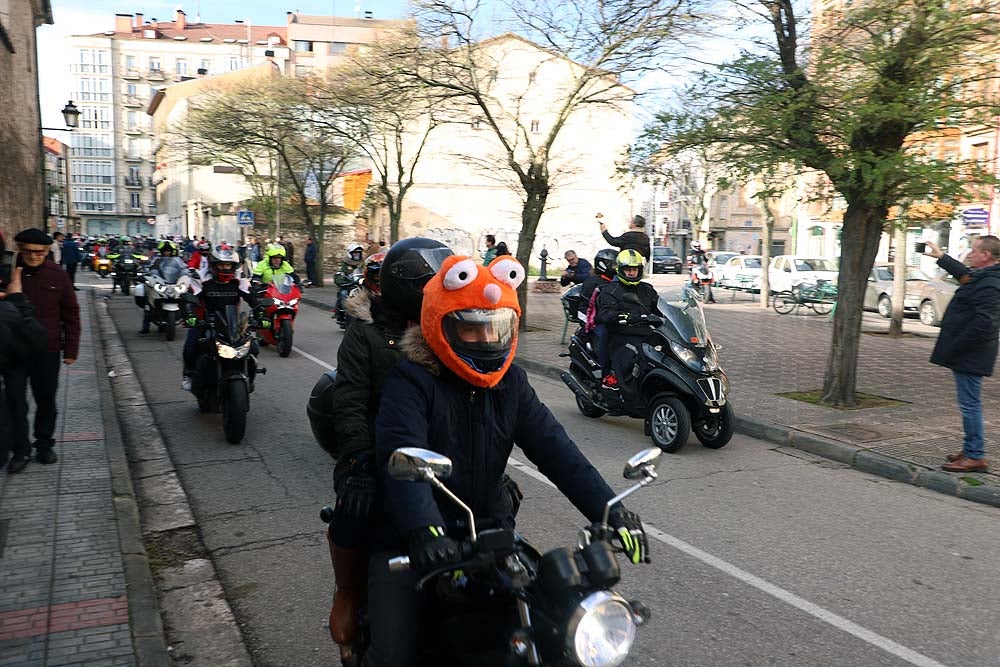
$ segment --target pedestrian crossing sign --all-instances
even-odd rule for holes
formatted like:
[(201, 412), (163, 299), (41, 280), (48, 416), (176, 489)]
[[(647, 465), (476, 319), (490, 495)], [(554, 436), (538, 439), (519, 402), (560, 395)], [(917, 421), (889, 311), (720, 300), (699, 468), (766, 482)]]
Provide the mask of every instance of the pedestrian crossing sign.
[(253, 225), (255, 216), (254, 211), (248, 210), (238, 210), (238, 225)]

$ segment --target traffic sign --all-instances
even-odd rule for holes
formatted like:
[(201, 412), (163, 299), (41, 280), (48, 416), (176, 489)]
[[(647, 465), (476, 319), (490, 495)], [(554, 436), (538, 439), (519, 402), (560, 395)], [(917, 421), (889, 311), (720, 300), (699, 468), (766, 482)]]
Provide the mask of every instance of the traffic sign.
[(255, 221), (255, 216), (254, 211), (248, 210), (238, 210), (238, 225), (253, 225)]
[(989, 212), (983, 208), (971, 208), (963, 211), (961, 214), (964, 224), (971, 226), (984, 226), (988, 224), (989, 220)]

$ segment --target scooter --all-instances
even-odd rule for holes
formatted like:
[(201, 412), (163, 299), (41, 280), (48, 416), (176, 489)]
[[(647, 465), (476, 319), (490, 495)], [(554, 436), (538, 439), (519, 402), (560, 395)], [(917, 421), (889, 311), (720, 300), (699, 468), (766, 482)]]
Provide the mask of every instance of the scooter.
[(691, 283), (694, 288), (700, 292), (704, 302), (709, 302), (714, 303), (714, 297), (712, 291), (712, 286), (715, 281), (714, 271), (708, 262), (702, 258), (700, 262), (695, 263), (692, 267), (691, 272)]
[(636, 387), (634, 391), (604, 386), (602, 368), (589, 336), (580, 328), (571, 339), (568, 352), (561, 355), (570, 359), (570, 368), (559, 376), (575, 395), (578, 408), (583, 415), (596, 419), (606, 414), (643, 419), (646, 433), (659, 448), (668, 453), (675, 453), (685, 445), (691, 430), (704, 446), (715, 449), (725, 446), (734, 434), (735, 413), (728, 399), (729, 381), (719, 363), (716, 348), (709, 335), (700, 298), (691, 287), (685, 286), (676, 300), (659, 297), (658, 314), (647, 315), (631, 329), (642, 338), (631, 379), (624, 380)]
[(293, 323), (298, 311), (302, 293), (289, 274), (284, 274), (269, 284), (263, 295), (273, 303), (264, 309), (264, 319), (271, 321), (271, 327), (259, 329), (258, 333), (263, 342), (275, 346), (280, 357), (288, 357), (292, 351), (293, 339)]
[[(251, 354), (252, 336), (248, 313), (240, 312), (238, 306), (233, 305), (216, 312), (208, 313), (205, 321), (198, 324), (204, 326), (204, 336), (198, 340), (199, 354), (192, 382), (192, 389), (201, 412), (221, 412), (226, 441), (235, 444), (242, 440), (245, 433), (250, 394), (254, 388), (254, 381), (256, 373), (265, 374), (267, 369), (257, 367), (256, 358)], [(184, 297), (197, 303), (197, 298), (189, 293)]]
[[(655, 467), (660, 450), (648, 449), (633, 456), (625, 465), (624, 477), (637, 483), (607, 502), (602, 521), (582, 529), (574, 548), (558, 547), (543, 554), (512, 529), (493, 529), (477, 532), (474, 512), (442, 484), (451, 474), (452, 460), (430, 450), (404, 447), (393, 452), (388, 463), (388, 474), (396, 479), (430, 484), (468, 515), (469, 538), (461, 543), (461, 560), (424, 575), (415, 586), (428, 592), (428, 606), (416, 666), (551, 665), (610, 667), (622, 664), (630, 653), (639, 627), (646, 623), (652, 614), (640, 601), (628, 601), (613, 589), (622, 577), (615, 555), (614, 532), (608, 525), (608, 514), (614, 505), (657, 479)], [(360, 664), (369, 647), (370, 635), (364, 610), (350, 664)], [(390, 558), (389, 570), (396, 573), (410, 569), (409, 556)], [(327, 521), (333, 514), (328, 506), (320, 515)]]

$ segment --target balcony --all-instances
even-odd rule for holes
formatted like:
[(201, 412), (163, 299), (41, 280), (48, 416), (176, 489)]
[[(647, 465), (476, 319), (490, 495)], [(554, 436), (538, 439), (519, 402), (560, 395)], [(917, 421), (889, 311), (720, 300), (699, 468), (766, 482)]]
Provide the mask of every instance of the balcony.
[(133, 69), (127, 69), (122, 75), (123, 79), (133, 80), (137, 80), (141, 79), (141, 74), (137, 70)]
[(141, 162), (145, 159), (142, 156), (136, 153), (127, 153), (123, 156), (126, 161), (136, 162)]
[(147, 74), (147, 78), (150, 80), (157, 80), (161, 81), (164, 80), (164, 75), (162, 71), (158, 69), (150, 69)]
[(124, 130), (125, 134), (132, 135), (143, 135), (146, 131), (144, 127), (137, 125), (135, 126), (129, 126)]
[(122, 95), (122, 104), (127, 107), (142, 107), (146, 104), (142, 99), (137, 96), (133, 95)]
[(125, 187), (142, 187), (142, 179), (138, 178), (134, 179), (126, 177), (124, 180)]
[(165, 181), (166, 177), (161, 174), (149, 178), (150, 186), (154, 188)]

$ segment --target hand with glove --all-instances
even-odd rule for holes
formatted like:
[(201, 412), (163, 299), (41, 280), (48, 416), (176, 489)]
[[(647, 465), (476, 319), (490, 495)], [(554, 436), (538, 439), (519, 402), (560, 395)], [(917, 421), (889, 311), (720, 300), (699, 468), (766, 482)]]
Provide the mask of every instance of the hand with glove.
[(336, 487), (336, 499), (335, 510), (337, 514), (353, 520), (368, 521), (374, 504), (376, 492), (376, 483), (374, 478), (370, 473), (367, 457), (360, 456), (351, 458), (346, 464), (347, 470), (337, 476)]
[(608, 518), (608, 522), (618, 539), (626, 555), (632, 563), (637, 564), (641, 562), (650, 563), (648, 541), (640, 519), (638, 515), (626, 509), (619, 504), (612, 508)]
[(196, 317), (192, 315), (187, 317), (184, 321), (184, 325), (187, 327), (192, 328), (196, 326), (198, 321)]
[(424, 575), (452, 563), (458, 563), (461, 559), (461, 545), (456, 541), (446, 536), (443, 526), (428, 526), (417, 530), (411, 534), (409, 553), (411, 570)]
[(267, 319), (262, 319), (258, 320), (258, 327), (261, 328), (267, 329), (271, 327), (271, 321)]

